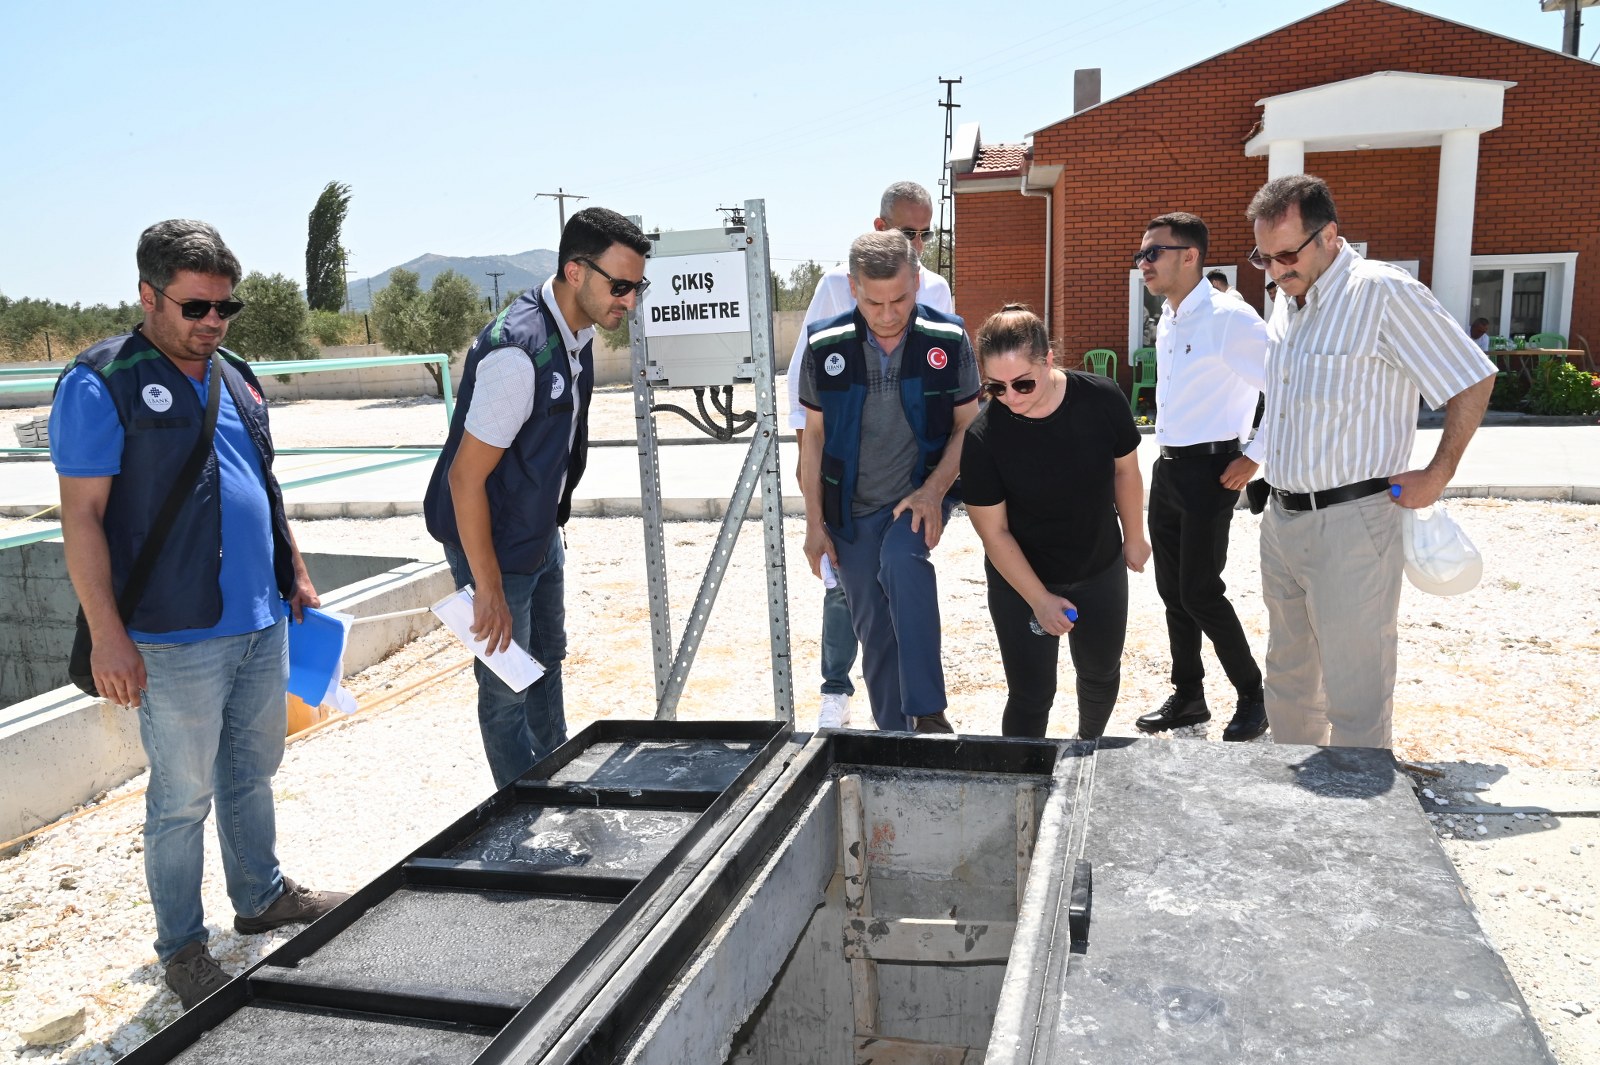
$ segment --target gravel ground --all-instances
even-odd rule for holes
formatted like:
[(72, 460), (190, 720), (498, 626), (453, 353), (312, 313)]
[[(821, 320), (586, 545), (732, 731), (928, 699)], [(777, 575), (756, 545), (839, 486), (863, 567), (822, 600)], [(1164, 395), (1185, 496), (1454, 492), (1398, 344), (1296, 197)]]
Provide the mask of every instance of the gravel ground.
[[(1600, 926), (1600, 822), (1592, 816), (1523, 816), (1472, 812), (1489, 803), (1567, 811), (1600, 809), (1600, 717), (1592, 664), (1600, 644), (1600, 572), (1585, 563), (1600, 540), (1600, 510), (1576, 505), (1461, 500), (1451, 505), (1486, 555), (1484, 584), (1468, 595), (1440, 600), (1407, 589), (1401, 608), (1395, 754), (1418, 767), (1419, 800), (1562, 1065), (1600, 1062)], [(114, 1060), (177, 1015), (176, 998), (164, 990), (150, 947), (154, 932), (142, 878), (142, 776), (0, 863), (0, 1054), (30, 1061), (86, 1063)], [(280, 853), (289, 874), (313, 885), (351, 891), (493, 790), (475, 731), (473, 683), (461, 647), (437, 631), (352, 680), (363, 711), (293, 742), (277, 780)], [(579, 519), (568, 525), (570, 656), (565, 667), (571, 729), (603, 717), (649, 715), (653, 690), (641, 528), (635, 519)], [(771, 712), (767, 635), (758, 613), (726, 602), (762, 587), (760, 525), (746, 522), (679, 709), (683, 718), (759, 718)], [(984, 603), (981, 549), (968, 521), (958, 515), (937, 551), (951, 716), (961, 732), (997, 732), (1005, 689)], [(443, 417), (427, 404), (368, 404), (296, 403), (274, 414), (280, 444), (315, 444), (308, 428), (342, 418), (343, 442), (422, 442), (437, 438)], [(1166, 640), (1159, 601), (1149, 573), (1133, 576), (1123, 693), (1110, 731), (1131, 734), (1133, 719), (1165, 698)], [(417, 518), (297, 523), (303, 547), (438, 556)], [(791, 568), (789, 590), (799, 729), (815, 722), (820, 588), (804, 570)], [(232, 932), (214, 839), (209, 839), (205, 899), (215, 953), (229, 971), (240, 971), (282, 941), (282, 934), (242, 938)], [(711, 523), (677, 523), (666, 534), (676, 639), (717, 532)], [(1256, 518), (1239, 514), (1227, 578), (1257, 654), (1266, 646), (1255, 549)], [(40, 1021), (81, 1011), (85, 1030), (54, 1047), (25, 1050), (20, 1033)], [(597, 405), (597, 436), (632, 433), (628, 394), (614, 393)], [(1208, 650), (1210, 706), (1225, 721), (1231, 694)], [(1215, 741), (1221, 724), (1185, 730), (1174, 742)], [(788, 558), (800, 559), (801, 521), (786, 522)], [(1051, 734), (1070, 735), (1075, 722), (1059, 700)], [(870, 723), (863, 696), (854, 711), (857, 724)]]

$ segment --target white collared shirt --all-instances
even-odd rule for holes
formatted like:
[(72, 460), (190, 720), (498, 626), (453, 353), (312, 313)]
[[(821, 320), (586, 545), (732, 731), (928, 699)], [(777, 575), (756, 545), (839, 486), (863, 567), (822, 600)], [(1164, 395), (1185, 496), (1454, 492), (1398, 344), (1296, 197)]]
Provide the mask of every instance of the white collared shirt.
[[(551, 312), (562, 338), (569, 362), (571, 387), (574, 408), (569, 428), (568, 453), (569, 457), (575, 444), (575, 435), (582, 413), (582, 391), (579, 386), (582, 368), (579, 352), (594, 339), (595, 329), (592, 325), (579, 330), (575, 335), (566, 320), (555, 298), (552, 275), (542, 286), (541, 297)], [(556, 499), (562, 498), (565, 492), (567, 472), (564, 468)]]
[(1249, 438), (1258, 398), (1265, 385), (1266, 325), (1253, 309), (1202, 279), (1175, 308), (1166, 300), (1157, 327), (1156, 440), (1159, 445), (1176, 446)]
[[(808, 339), (806, 327), (813, 323), (842, 314), (857, 306), (849, 287), (848, 264), (841, 264), (822, 274), (806, 312), (786, 374), (789, 398), (791, 428), (804, 430), (806, 423), (806, 412), (799, 402), (801, 372)], [(948, 282), (940, 275), (919, 264), (920, 274), (916, 302), (946, 313), (954, 313), (952, 295)]]
[(1365, 260), (1340, 237), (1340, 252), (1308, 291), (1304, 304), (1280, 294), (1268, 326), (1266, 410), (1251, 452), (1259, 451), (1267, 481), (1292, 493), (1320, 491), (1409, 470), (1420, 394), (1435, 410), (1459, 393), (1494, 374), (1496, 368), (1426, 286), (1391, 264)]

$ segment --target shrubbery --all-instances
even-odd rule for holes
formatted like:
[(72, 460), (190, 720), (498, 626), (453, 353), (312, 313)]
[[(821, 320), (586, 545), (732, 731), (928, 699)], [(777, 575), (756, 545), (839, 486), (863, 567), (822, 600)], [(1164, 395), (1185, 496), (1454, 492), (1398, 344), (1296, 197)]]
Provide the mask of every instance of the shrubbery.
[(1584, 415), (1600, 413), (1600, 378), (1558, 359), (1550, 359), (1536, 369), (1527, 396), (1530, 412), (1540, 415)]

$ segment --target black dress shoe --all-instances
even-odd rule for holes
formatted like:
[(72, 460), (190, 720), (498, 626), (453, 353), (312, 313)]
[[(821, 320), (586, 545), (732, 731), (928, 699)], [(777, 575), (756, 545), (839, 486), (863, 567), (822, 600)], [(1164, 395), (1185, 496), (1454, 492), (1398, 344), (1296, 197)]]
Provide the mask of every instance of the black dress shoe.
[(1268, 730), (1269, 724), (1266, 716), (1263, 699), (1259, 696), (1238, 699), (1236, 712), (1224, 730), (1223, 741), (1241, 742), (1253, 740), (1261, 736)]
[(1186, 699), (1173, 693), (1158, 710), (1140, 717), (1136, 721), (1136, 727), (1144, 733), (1161, 733), (1172, 729), (1208, 722), (1211, 716), (1204, 698)]

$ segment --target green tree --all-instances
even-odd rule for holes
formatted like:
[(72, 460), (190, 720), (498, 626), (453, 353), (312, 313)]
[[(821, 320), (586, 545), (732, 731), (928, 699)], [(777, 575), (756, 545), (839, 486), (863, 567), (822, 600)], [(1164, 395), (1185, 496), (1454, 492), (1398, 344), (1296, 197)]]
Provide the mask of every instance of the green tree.
[[(426, 294), (421, 291), (419, 274), (396, 267), (391, 273), (388, 284), (374, 296), (371, 316), (384, 344), (392, 352), (407, 354), (446, 353), (453, 355), (465, 347), (484, 322), (484, 314), (476, 286), (462, 275), (448, 269), (437, 276)], [(442, 396), (442, 383), (437, 366), (424, 366)]]
[[(949, 230), (941, 230), (936, 229), (934, 235), (925, 241), (921, 259), (922, 265), (932, 272), (940, 273), (954, 290), (953, 265), (953, 256), (955, 242), (953, 232)], [(948, 250), (948, 257), (951, 265), (941, 271), (939, 267), (939, 249), (941, 234)]]
[(309, 215), (308, 238), (306, 253), (306, 301), (311, 309), (338, 312), (345, 303), (346, 291), (344, 272), (345, 251), (341, 244), (342, 226), (348, 211), (351, 191), (348, 185), (337, 182), (328, 182)]
[(308, 339), (309, 311), (296, 283), (282, 274), (265, 275), (259, 272), (252, 272), (242, 280), (235, 290), (236, 297), (246, 303), (246, 308), (230, 325), (224, 345), (248, 359), (309, 359), (318, 357), (318, 352)]
[(825, 271), (823, 267), (814, 261), (809, 260), (791, 269), (787, 282), (781, 285), (777, 305), (777, 310), (806, 310), (809, 306), (821, 278)]

